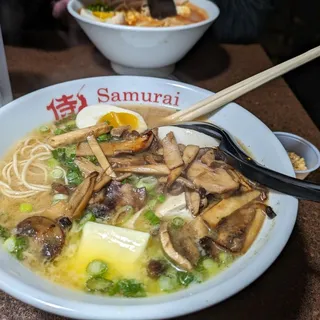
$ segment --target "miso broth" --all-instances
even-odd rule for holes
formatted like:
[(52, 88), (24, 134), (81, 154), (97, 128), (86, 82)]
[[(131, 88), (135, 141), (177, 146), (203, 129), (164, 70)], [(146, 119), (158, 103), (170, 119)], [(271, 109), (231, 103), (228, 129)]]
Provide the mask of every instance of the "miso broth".
[[(154, 120), (168, 115), (176, 110), (167, 108), (139, 106), (124, 106), (121, 110), (111, 111), (106, 108), (105, 114), (110, 113), (121, 125), (111, 128), (108, 123), (98, 121), (89, 131), (86, 127), (77, 128), (78, 116), (72, 115), (66, 119), (37, 128), (15, 146), (4, 158), (1, 165), (0, 198), (2, 205), (0, 213), (0, 236), (6, 249), (26, 266), (42, 276), (66, 287), (109, 296), (141, 297), (172, 292), (200, 283), (214, 276), (247, 251), (258, 234), (266, 215), (273, 216), (273, 210), (265, 204), (268, 194), (266, 189), (250, 181), (226, 163), (223, 153), (218, 148), (203, 148), (178, 141), (170, 131), (163, 140), (158, 137), (157, 130), (135, 131), (123, 119), (130, 122), (136, 114), (126, 115), (126, 108), (139, 113), (150, 128)], [(136, 118), (139, 129), (145, 125), (140, 118)]]

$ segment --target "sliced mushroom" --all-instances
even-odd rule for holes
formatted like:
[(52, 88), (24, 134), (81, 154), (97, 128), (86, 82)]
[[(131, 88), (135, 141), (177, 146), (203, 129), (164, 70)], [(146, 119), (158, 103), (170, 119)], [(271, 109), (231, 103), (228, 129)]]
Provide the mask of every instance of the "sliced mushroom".
[(179, 143), (178, 145), (180, 153), (183, 154), (184, 151), (186, 147), (184, 144)]
[(98, 192), (109, 183), (112, 179), (111, 177), (105, 174), (103, 174), (99, 176), (96, 180), (96, 182), (94, 186), (94, 192)]
[(145, 165), (146, 163), (145, 158), (141, 155), (136, 155), (132, 156), (128, 155), (127, 156), (113, 157), (109, 157), (108, 159), (114, 168), (115, 167), (119, 167), (136, 166)]
[(167, 271), (168, 267), (165, 261), (152, 259), (148, 262), (147, 269), (147, 273), (149, 277), (153, 279), (157, 279), (163, 274)]
[[(246, 240), (246, 234), (248, 229), (255, 217), (256, 213), (256, 206), (250, 206), (248, 207), (242, 208), (234, 212), (230, 215), (222, 219), (217, 226), (215, 230), (217, 236), (214, 240), (215, 242), (233, 252), (240, 252), (244, 248), (244, 244)], [(250, 236), (249, 241), (253, 241), (256, 234), (257, 233), (253, 232)], [(261, 222), (259, 215), (255, 225), (258, 226)], [(257, 231), (255, 227), (254, 230)]]
[(229, 169), (228, 172), (233, 178), (233, 179), (241, 184), (241, 191), (245, 192), (248, 191), (252, 190), (252, 186), (249, 184), (247, 179), (239, 172), (233, 169)]
[(103, 169), (99, 166), (96, 165), (89, 160), (83, 157), (79, 158), (76, 158), (74, 161), (86, 178), (90, 173), (97, 171), (100, 175), (101, 174), (103, 173)]
[(215, 160), (214, 153), (213, 149), (208, 150), (203, 156), (202, 156), (200, 160), (201, 160), (201, 162), (205, 164), (209, 167), (210, 167)]
[(197, 187), (201, 187), (205, 189), (208, 193), (219, 194), (236, 190), (239, 188), (239, 183), (233, 180), (231, 176), (227, 172), (226, 170), (219, 168), (215, 169), (211, 169), (205, 165), (200, 162), (194, 161), (190, 166), (187, 172), (188, 179), (192, 181)]
[(262, 209), (261, 208), (257, 208), (254, 219), (253, 220), (247, 231), (245, 240), (242, 247), (241, 252), (242, 253), (244, 254), (249, 249), (256, 238), (261, 229), (262, 226), (265, 219), (265, 214), (264, 214)]
[(108, 124), (104, 123), (101, 123), (90, 127), (68, 132), (63, 134), (52, 137), (49, 140), (49, 144), (53, 147), (55, 148), (66, 145), (78, 143), (86, 140), (87, 136), (92, 132), (93, 133), (95, 137), (97, 137), (105, 133), (106, 133), (110, 132), (111, 128)]
[(194, 145), (188, 145), (184, 148), (182, 157), (183, 161), (183, 165), (172, 170), (171, 171), (168, 177), (167, 183), (167, 187), (170, 188), (171, 185), (176, 181), (183, 171), (186, 168), (193, 162), (196, 157), (199, 150), (199, 147)]
[(128, 132), (130, 129), (131, 128), (130, 125), (126, 125), (128, 126), (120, 126), (116, 128), (113, 128), (111, 131), (111, 136), (115, 137), (120, 138), (126, 133), (124, 132)]
[(201, 247), (204, 251), (206, 255), (210, 256), (213, 258), (217, 258), (220, 252), (224, 251), (224, 249), (215, 243), (213, 239), (211, 237), (207, 236), (204, 237), (199, 240), (199, 243)]
[(139, 137), (140, 136), (139, 132), (135, 131), (137, 130), (133, 130), (131, 131), (125, 131), (122, 136), (122, 139), (127, 140), (133, 140)]
[(169, 194), (174, 196), (179, 195), (183, 193), (185, 188), (184, 189), (184, 185), (176, 181), (176, 182), (173, 183), (169, 189), (167, 189), (167, 190)]
[(116, 172), (123, 172), (138, 173), (142, 174), (159, 175), (167, 175), (171, 172), (170, 171), (166, 165), (162, 164), (156, 164), (158, 165), (153, 165), (133, 166), (116, 168), (113, 170)]
[(201, 217), (196, 217), (198, 218), (193, 219), (187, 223), (180, 229), (176, 230), (170, 229), (169, 232), (173, 246), (177, 251), (181, 255), (187, 259), (193, 266), (196, 266), (201, 256), (201, 248), (199, 242), (202, 237), (208, 236), (209, 230)]
[(88, 144), (91, 149), (92, 153), (94, 154), (103, 170), (104, 170), (104, 174), (105, 174), (111, 177), (116, 177), (116, 176), (108, 160), (102, 151), (98, 142), (92, 132), (87, 138)]
[(238, 195), (233, 196), (222, 200), (217, 204), (209, 208), (201, 214), (202, 218), (206, 221), (211, 228), (215, 228), (218, 224), (221, 219), (226, 217), (234, 212), (240, 208), (246, 205), (252, 201), (260, 196), (260, 191), (254, 190), (249, 192)]
[(179, 147), (174, 136), (173, 132), (169, 132), (166, 136), (162, 141), (164, 156), (164, 160), (169, 169), (174, 169), (183, 165), (184, 164), (180, 153)]
[[(143, 135), (133, 140), (127, 140), (116, 142), (103, 142), (99, 144), (103, 152), (107, 156), (113, 156), (118, 154), (127, 153), (136, 153), (141, 152), (148, 149), (153, 140), (153, 134), (151, 130)], [(90, 147), (88, 143), (82, 142), (77, 146), (76, 155), (79, 156), (84, 156), (93, 155)]]
[(155, 154), (147, 153), (144, 157), (145, 161), (149, 164), (154, 164), (163, 163), (163, 157), (159, 155)]
[(138, 210), (142, 208), (145, 202), (147, 197), (147, 193), (145, 188), (139, 188), (135, 189), (131, 184), (126, 183), (121, 186), (119, 196), (117, 200), (117, 205), (120, 206), (124, 206), (129, 205)]
[(120, 182), (128, 178), (129, 177), (133, 175), (130, 173), (126, 173), (124, 174), (123, 174), (119, 176), (116, 178), (115, 179), (116, 181), (120, 181)]
[(184, 166), (182, 164), (182, 166), (175, 168), (171, 170), (169, 176), (168, 174), (167, 184), (167, 188), (170, 188), (175, 182), (184, 170)]
[(53, 182), (51, 186), (53, 191), (55, 192), (53, 193), (60, 194), (69, 195), (69, 190), (67, 186), (60, 183)]
[(68, 205), (68, 209), (66, 213), (66, 215), (70, 217), (71, 218), (76, 218), (80, 216), (87, 205), (88, 204), (94, 190), (95, 183), (98, 176), (98, 172), (94, 172), (90, 174), (89, 173), (88, 177), (84, 179), (84, 180), (77, 188), (70, 198)]
[(184, 163), (185, 168), (186, 167), (194, 161), (199, 151), (199, 147), (194, 145), (187, 145), (183, 152), (182, 158)]
[(190, 189), (195, 190), (198, 188), (190, 181), (182, 177), (178, 177), (176, 181)]
[(176, 264), (183, 269), (188, 271), (192, 271), (193, 267), (191, 263), (184, 257), (176, 251), (172, 244), (168, 228), (168, 224), (167, 222), (163, 222), (160, 227), (160, 233), (159, 231), (161, 245), (162, 245), (163, 250), (168, 257)]
[(46, 258), (51, 260), (55, 258), (61, 251), (63, 247), (65, 241), (65, 237), (64, 233), (58, 224), (52, 220), (48, 218), (41, 216), (33, 216), (24, 220), (17, 225), (17, 234), (22, 236), (26, 236), (32, 238), (35, 242), (37, 244), (41, 246), (41, 254)]
[[(100, 191), (95, 192), (90, 199), (88, 204), (90, 205), (99, 203), (103, 203), (105, 198), (105, 192), (104, 190), (100, 190)], [(95, 187), (97, 185), (96, 183)]]
[(186, 191), (186, 200), (188, 208), (190, 211), (194, 216), (198, 215), (200, 208), (200, 196), (198, 192), (194, 191)]

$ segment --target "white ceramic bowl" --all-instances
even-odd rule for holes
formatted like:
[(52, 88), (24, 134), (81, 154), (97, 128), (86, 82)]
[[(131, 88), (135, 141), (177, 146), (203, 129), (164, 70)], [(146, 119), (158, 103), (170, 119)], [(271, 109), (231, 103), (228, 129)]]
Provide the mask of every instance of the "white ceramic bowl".
[[(133, 299), (95, 296), (64, 288), (38, 276), (27, 269), (0, 247), (0, 288), (15, 297), (38, 308), (57, 314), (79, 319), (140, 319), (162, 319), (190, 313), (217, 303), (231, 296), (247, 286), (263, 273), (275, 260), (285, 245), (292, 231), (296, 218), (298, 201), (294, 198), (271, 191), (270, 204), (278, 215), (274, 220), (266, 220), (258, 237), (248, 252), (237, 260), (225, 271), (208, 281), (179, 292), (156, 297)], [(63, 83), (37, 91), (12, 102), (0, 109), (0, 135), (7, 138), (0, 140), (0, 152), (1, 156), (19, 139), (41, 124), (55, 120), (55, 114), (60, 117), (60, 110), (66, 110), (68, 104), (61, 107), (61, 99), (74, 100), (76, 104), (76, 111), (85, 101), (88, 105), (102, 102), (118, 105), (132, 104), (157, 105), (165, 104), (170, 107), (183, 108), (209, 96), (211, 92), (192, 86), (177, 82), (155, 78), (115, 76), (84, 79)], [(271, 131), (259, 120), (237, 104), (231, 103), (213, 115), (212, 120), (218, 125), (224, 128), (244, 143), (257, 161), (270, 168), (291, 176), (295, 175), (285, 149)]]
[(144, 75), (165, 77), (173, 71), (175, 63), (185, 56), (219, 15), (219, 9), (214, 3), (207, 0), (190, 0), (196, 5), (206, 10), (208, 14), (209, 18), (203, 22), (182, 26), (162, 28), (152, 27), (142, 27), (115, 25), (94, 21), (80, 16), (79, 11), (85, 4), (91, 2), (86, 0), (71, 0), (68, 5), (68, 11), (77, 21), (83, 30), (102, 54), (111, 61), (111, 66), (117, 73), (131, 75)]

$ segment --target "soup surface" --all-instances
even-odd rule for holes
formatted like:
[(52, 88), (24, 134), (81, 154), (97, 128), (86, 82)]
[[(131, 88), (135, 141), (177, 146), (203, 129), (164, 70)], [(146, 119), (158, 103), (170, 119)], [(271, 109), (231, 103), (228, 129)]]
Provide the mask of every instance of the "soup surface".
[(147, 27), (169, 27), (173, 26), (186, 25), (203, 21), (209, 18), (206, 11), (187, 1), (176, 1), (176, 6), (177, 16), (168, 17), (163, 19), (156, 19), (151, 17), (148, 5), (142, 1), (128, 1), (126, 2), (115, 0), (103, 3), (96, 3), (80, 9), (80, 15), (91, 20), (93, 20), (110, 24), (116, 24), (132, 26)]
[(39, 274), (61, 285), (97, 294), (139, 297), (172, 292), (200, 283), (217, 274), (250, 248), (262, 225), (266, 215), (274, 217), (272, 209), (265, 205), (268, 193), (266, 189), (251, 182), (227, 164), (223, 153), (218, 148), (200, 148), (195, 145), (179, 144), (171, 131), (161, 140), (156, 130), (147, 129), (154, 119), (173, 113), (173, 109), (153, 107), (131, 106), (126, 109), (108, 105), (97, 105), (85, 108), (77, 115), (37, 128), (10, 151), (2, 161), (0, 187), (1, 192), (0, 233), (4, 248), (28, 267)]

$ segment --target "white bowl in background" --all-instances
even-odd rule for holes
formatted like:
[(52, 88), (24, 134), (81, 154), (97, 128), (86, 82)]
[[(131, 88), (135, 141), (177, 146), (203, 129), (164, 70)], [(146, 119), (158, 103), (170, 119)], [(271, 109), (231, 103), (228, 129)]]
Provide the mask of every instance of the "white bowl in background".
[(71, 0), (68, 4), (68, 11), (74, 17), (88, 37), (102, 54), (111, 61), (111, 65), (115, 72), (120, 74), (135, 75), (144, 75), (164, 77), (169, 75), (174, 69), (174, 64), (184, 57), (219, 15), (219, 9), (213, 2), (206, 0), (192, 0), (192, 3), (207, 11), (208, 19), (201, 22), (183, 26), (169, 27), (142, 27), (107, 24), (102, 22), (91, 20), (80, 15), (79, 11), (85, 4), (92, 3), (92, 1), (82, 0)]
[[(175, 293), (145, 298), (132, 299), (128, 298), (95, 296), (65, 288), (41, 277), (26, 268), (10, 255), (0, 245), (0, 289), (22, 301), (49, 312), (77, 319), (114, 320), (131, 319), (163, 319), (179, 316), (199, 310), (215, 304), (231, 296), (250, 284), (270, 266), (284, 247), (293, 229), (297, 214), (298, 202), (296, 198), (271, 191), (269, 203), (277, 214), (276, 219), (266, 220), (257, 238), (247, 253), (218, 275), (203, 283)], [(117, 105), (162, 105), (182, 109), (209, 96), (212, 92), (178, 82), (161, 79), (144, 77), (115, 76), (83, 79), (59, 84), (33, 92), (10, 103), (0, 109), (0, 135), (7, 138), (0, 140), (0, 156), (4, 155), (10, 147), (29, 132), (43, 124), (52, 121), (63, 113), (71, 110), (74, 105), (65, 104), (61, 109), (61, 97), (65, 96), (63, 100), (76, 101), (76, 110), (87, 104), (105, 103)], [(235, 103), (231, 103), (214, 114), (210, 119), (240, 140), (257, 161), (269, 168), (294, 177), (294, 172), (286, 151), (272, 132), (256, 117)]]

